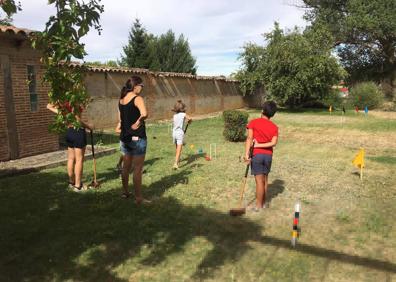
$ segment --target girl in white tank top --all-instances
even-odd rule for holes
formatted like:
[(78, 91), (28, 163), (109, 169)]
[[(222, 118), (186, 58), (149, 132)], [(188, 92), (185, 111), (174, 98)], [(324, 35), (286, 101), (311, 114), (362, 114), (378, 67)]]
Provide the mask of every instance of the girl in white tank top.
[(186, 107), (184, 103), (180, 100), (178, 100), (175, 104), (173, 109), (171, 110), (175, 112), (175, 113), (173, 117), (173, 127), (172, 134), (173, 142), (176, 146), (176, 150), (175, 161), (173, 166), (174, 170), (179, 168), (179, 163), (182, 149), (183, 145), (184, 133), (184, 124), (186, 120), (187, 124), (193, 120), (185, 113)]

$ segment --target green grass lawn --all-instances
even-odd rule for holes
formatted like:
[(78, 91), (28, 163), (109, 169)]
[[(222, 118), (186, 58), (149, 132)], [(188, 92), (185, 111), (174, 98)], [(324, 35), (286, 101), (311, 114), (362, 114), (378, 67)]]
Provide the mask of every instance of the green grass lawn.
[[(120, 154), (116, 154), (98, 159), (98, 177), (102, 184), (100, 190), (77, 193), (68, 190), (65, 168), (61, 167), (27, 175), (0, 179), (0, 281), (278, 281), (396, 281), (396, 232), (394, 226), (396, 211), (396, 120), (370, 116), (366, 117), (349, 112), (341, 121), (341, 114), (324, 112), (281, 112), (273, 119), (280, 127), (280, 140), (275, 150), (272, 171), (270, 175), (270, 208), (261, 214), (235, 218), (228, 216), (228, 210), (236, 206), (245, 166), (238, 158), (243, 154), (243, 143), (228, 143), (222, 138), (223, 124), (221, 117), (195, 121), (189, 129), (180, 169), (176, 171), (172, 170), (174, 150), (166, 123), (153, 123), (148, 126), (148, 146), (143, 183), (143, 195), (152, 200), (151, 204), (137, 207), (132, 199), (121, 199), (121, 182), (114, 168)], [(302, 202), (301, 225), (302, 232), (295, 250), (290, 245), (294, 204), (298, 199)], [(351, 161), (361, 146), (366, 149), (366, 166), (362, 183)], [(207, 161), (198, 149), (208, 152), (210, 143), (217, 143), (217, 160)], [(105, 145), (117, 146), (117, 137), (102, 133), (99, 137)], [(85, 183), (91, 182), (92, 160), (85, 163)], [(248, 203), (254, 199), (254, 179), (249, 177)], [(251, 110), (250, 118), (259, 116), (259, 112)]]

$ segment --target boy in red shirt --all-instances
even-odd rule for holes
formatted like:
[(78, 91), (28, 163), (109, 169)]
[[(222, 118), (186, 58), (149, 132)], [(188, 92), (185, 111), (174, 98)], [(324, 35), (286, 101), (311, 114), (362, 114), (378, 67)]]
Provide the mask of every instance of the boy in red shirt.
[[(259, 211), (263, 208), (269, 207), (265, 200), (266, 200), (268, 185), (268, 175), (270, 171), (272, 162), (273, 147), (277, 144), (278, 136), (278, 127), (272, 122), (270, 120), (275, 114), (277, 110), (277, 106), (275, 102), (271, 101), (268, 101), (263, 104), (263, 108), (261, 117), (250, 121), (247, 126), (248, 134), (245, 145), (245, 159), (247, 162), (251, 162), (251, 174), (254, 175), (256, 184), (256, 206), (252, 211)], [(254, 141), (254, 145), (253, 156), (251, 161), (249, 157), (249, 150)]]

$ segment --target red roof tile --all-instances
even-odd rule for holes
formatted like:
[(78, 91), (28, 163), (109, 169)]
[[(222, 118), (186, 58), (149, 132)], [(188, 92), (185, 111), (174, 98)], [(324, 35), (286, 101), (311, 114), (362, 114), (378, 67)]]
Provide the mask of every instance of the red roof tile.
[(23, 28), (18, 28), (14, 26), (10, 26), (0, 25), (0, 33), (7, 33), (9, 34), (27, 36), (35, 32), (37, 31), (35, 31)]

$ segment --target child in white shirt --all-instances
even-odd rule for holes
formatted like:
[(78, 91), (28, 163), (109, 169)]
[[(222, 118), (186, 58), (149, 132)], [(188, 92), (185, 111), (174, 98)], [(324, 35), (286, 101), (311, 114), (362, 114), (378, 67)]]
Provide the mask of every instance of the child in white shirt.
[(173, 117), (173, 128), (172, 133), (173, 143), (174, 143), (176, 147), (176, 151), (175, 162), (173, 166), (174, 170), (179, 168), (179, 163), (182, 149), (183, 145), (184, 133), (184, 122), (190, 123), (193, 120), (184, 112), (186, 111), (186, 107), (184, 103), (180, 100), (178, 100), (175, 104), (173, 109), (171, 110), (175, 112), (175, 113)]

